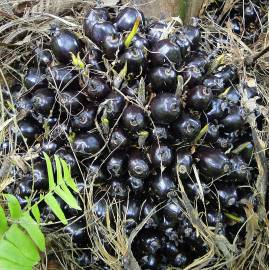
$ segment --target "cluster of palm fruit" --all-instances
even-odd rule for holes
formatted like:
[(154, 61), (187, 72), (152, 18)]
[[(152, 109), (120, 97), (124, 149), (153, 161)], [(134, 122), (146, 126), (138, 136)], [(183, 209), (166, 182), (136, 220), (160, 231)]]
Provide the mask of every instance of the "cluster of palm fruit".
[[(13, 104), (9, 110), (23, 111), (26, 116), (18, 121), (18, 129), (10, 130), (18, 144), (17, 153), (36, 151), (41, 154), (33, 160), (33, 171), (26, 174), (17, 170), (15, 183), (7, 187), (5, 191), (15, 193), (22, 206), (27, 203), (26, 197), (31, 197), (34, 202), (40, 194), (48, 190), (48, 181), (46, 165), (41, 153), (55, 154), (66, 160), (83, 195), (93, 183), (93, 213), (105, 224), (107, 220), (107, 210), (114, 211), (109, 202), (118, 202), (124, 222), (124, 230), (127, 236), (144, 219), (149, 218), (132, 244), (132, 250), (142, 269), (165, 269), (169, 266), (183, 267), (207, 252), (206, 242), (199, 236), (189, 220), (181, 193), (184, 189), (194, 208), (198, 209), (202, 221), (232, 241), (244, 222), (245, 216), (243, 207), (247, 201), (251, 201), (253, 194), (251, 187), (255, 182), (257, 171), (253, 153), (254, 146), (250, 128), (246, 121), (246, 113), (240, 103), (239, 85), (249, 99), (258, 95), (255, 87), (239, 81), (235, 67), (231, 65), (221, 64), (212, 70), (211, 61), (217, 57), (216, 52), (204, 52), (202, 33), (197, 25), (182, 26), (176, 21), (169, 23), (145, 19), (142, 12), (134, 8), (126, 7), (117, 12), (103, 8), (92, 8), (86, 15), (83, 26), (85, 37), (80, 39), (74, 32), (58, 27), (52, 29), (50, 44), (42, 48), (36, 48), (27, 63), (27, 69), (22, 82), (18, 81), (3, 93), (4, 98)], [(73, 244), (86, 249), (77, 256), (78, 264), (85, 269), (110, 268), (95, 258), (87, 248), (93, 248), (87, 229), (84, 211), (73, 211), (59, 199), (59, 203), (71, 222), (63, 230), (72, 236)], [(44, 222), (58, 221), (47, 205), (43, 205), (41, 217)], [(9, 152), (9, 141), (2, 143), (1, 152)], [(113, 254), (110, 244), (104, 240), (104, 246)], [(78, 197), (82, 207), (87, 204), (82, 198)], [(115, 225), (111, 214), (110, 227)], [(238, 237), (244, 237), (244, 227)]]
[(258, 39), (260, 34), (262, 31), (263, 25), (266, 21), (266, 15), (268, 11), (269, 3), (267, 0), (255, 0), (237, 1), (233, 3), (221, 0), (215, 0), (209, 5), (207, 9), (207, 14), (216, 22), (222, 26), (230, 27), (233, 32), (242, 38), (243, 41), (247, 44), (252, 44)]

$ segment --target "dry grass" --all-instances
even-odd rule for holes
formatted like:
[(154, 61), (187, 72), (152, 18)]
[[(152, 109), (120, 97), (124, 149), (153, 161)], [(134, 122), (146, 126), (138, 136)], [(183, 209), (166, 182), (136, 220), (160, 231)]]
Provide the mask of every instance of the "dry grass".
[[(211, 21), (204, 20), (201, 24), (204, 38), (208, 41), (203, 50), (210, 51), (215, 48), (223, 53), (225, 63), (230, 63), (237, 66), (241, 82), (255, 82), (264, 101), (264, 105), (257, 104), (255, 100), (247, 100), (241, 86), (242, 104), (248, 113), (248, 122), (251, 127), (256, 150), (255, 155), (259, 171), (259, 175), (254, 188), (259, 204), (256, 213), (250, 202), (245, 205), (247, 221), (241, 226), (245, 226), (247, 232), (244, 243), (238, 243), (237, 238), (232, 244), (223, 236), (218, 234), (201, 221), (198, 211), (190, 202), (179, 177), (178, 179), (179, 187), (178, 196), (185, 207), (185, 214), (208, 247), (208, 252), (202, 257), (191, 263), (186, 269), (269, 269), (264, 259), (268, 255), (269, 235), (269, 224), (265, 207), (267, 180), (267, 160), (264, 152), (269, 146), (268, 126), (269, 82), (269, 53), (258, 59), (252, 68), (246, 68), (245, 63), (246, 56), (253, 55), (269, 44), (267, 33), (263, 33), (255, 45), (251, 48), (244, 44), (239, 37), (232, 33), (231, 29), (221, 27)], [(8, 87), (14, 75), (13, 64), (27, 58), (33, 46), (47, 43), (49, 39), (48, 33), (51, 25), (56, 23), (72, 29), (78, 33), (82, 33), (81, 24), (83, 14), (76, 12), (81, 9), (81, 3), (90, 5), (93, 1), (54, 1), (41, 1), (40, 4), (31, 9), (25, 8), (23, 17), (18, 17), (12, 13), (6, 4), (0, 24), (0, 87)], [(82, 193), (85, 211), (84, 215), (87, 221), (87, 230), (92, 243), (91, 251), (95, 256), (111, 266), (112, 270), (129, 269), (139, 270), (140, 269), (132, 253), (131, 248), (132, 241), (154, 211), (133, 231), (129, 238), (122, 229), (127, 219), (120, 214), (121, 204), (117, 201), (107, 201), (108, 207), (105, 224), (95, 216), (93, 209), (93, 187), (91, 183), (83, 195)], [(36, 153), (33, 149), (28, 148), (27, 153), (17, 153), (16, 137), (11, 135), (11, 129), (17, 126), (17, 121), (23, 116), (14, 110), (11, 116), (7, 114), (7, 110), (0, 90), (0, 143), (6, 139), (10, 145), (10, 152), (0, 155), (0, 191), (15, 180), (12, 171), (12, 164), (25, 171)], [(70, 239), (63, 235), (63, 240), (59, 242), (59, 232), (48, 232), (48, 248), (39, 269), (80, 269), (78, 265), (74, 262), (73, 255), (77, 252), (70, 243)], [(267, 121), (262, 131), (257, 130), (254, 110), (259, 110)], [(217, 48), (210, 41), (213, 34), (220, 34), (228, 37), (229, 43), (220, 43)], [(135, 103), (145, 110), (147, 106), (140, 103), (136, 100), (127, 100)], [(66, 14), (66, 10), (73, 6), (76, 2), (76, 7)], [(52, 256), (56, 259), (57, 263), (47, 260)], [(13, 1), (12, 3), (17, 4), (24, 1)], [(200, 183), (198, 174), (195, 180)], [(112, 207), (114, 215), (110, 215)], [(59, 6), (59, 3), (64, 3), (64, 6)], [(22, 74), (16, 74), (20, 79)], [(88, 184), (90, 179), (84, 179)], [(202, 188), (200, 196), (203, 198)]]

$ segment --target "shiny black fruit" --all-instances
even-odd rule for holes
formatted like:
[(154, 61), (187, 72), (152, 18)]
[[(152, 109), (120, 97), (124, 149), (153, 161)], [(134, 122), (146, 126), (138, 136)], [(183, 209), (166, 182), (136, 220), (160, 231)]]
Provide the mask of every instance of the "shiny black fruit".
[(135, 81), (125, 86), (121, 89), (121, 91), (124, 95), (136, 98), (138, 95), (139, 87), (139, 83), (136, 79)]
[(235, 178), (237, 180), (246, 184), (247, 184), (250, 179), (251, 181), (251, 174), (250, 169), (247, 163), (239, 156), (234, 156), (234, 157), (230, 159), (231, 165), (231, 176)]
[(59, 100), (61, 105), (68, 113), (75, 114), (80, 112), (83, 111), (84, 107), (83, 102), (85, 101), (85, 97), (79, 92), (75, 90), (70, 89), (63, 92), (59, 93)]
[(107, 101), (105, 106), (107, 115), (109, 119), (116, 119), (121, 113), (123, 109), (125, 102), (125, 101), (124, 97), (120, 94), (116, 92), (111, 92), (106, 98)]
[(235, 80), (236, 75), (236, 71), (234, 67), (229, 65), (225, 66), (221, 66), (218, 71), (214, 74), (214, 77), (218, 78), (223, 80), (227, 86), (232, 82)]
[(163, 92), (175, 92), (175, 91), (177, 87), (177, 75), (176, 73), (172, 68), (168, 67), (156, 67), (152, 69), (151, 68), (149, 75), (149, 81), (154, 92), (158, 93)]
[(165, 29), (166, 27), (167, 29), (167, 24), (163, 22), (159, 21), (156, 21), (154, 22), (148, 26), (147, 33), (147, 38), (151, 46), (152, 45), (156, 43), (156, 42), (160, 40), (163, 33)]
[(33, 182), (31, 178), (32, 177), (25, 177), (19, 182), (15, 191), (16, 195), (18, 195), (23, 198), (28, 197), (28, 199), (31, 195), (33, 191), (32, 189), (33, 187)]
[(180, 117), (174, 122), (172, 124), (172, 130), (175, 137), (180, 139), (184, 141), (190, 141), (194, 140), (199, 133), (201, 129), (201, 124), (199, 119), (194, 118), (191, 116), (187, 114), (185, 114)]
[(180, 47), (175, 44), (168, 39), (164, 39), (157, 42), (156, 42), (152, 48), (151, 55), (151, 61), (153, 66), (161, 66), (165, 64), (170, 65), (175, 65), (175, 67), (179, 67), (181, 65), (182, 61), (181, 52)]
[(209, 108), (206, 113), (208, 120), (212, 121), (221, 119), (226, 113), (227, 112), (227, 108), (228, 104), (224, 101), (220, 99), (216, 98), (214, 98)]
[(37, 66), (43, 66), (45, 67), (50, 66), (53, 60), (52, 54), (51, 54), (50, 50), (46, 49), (36, 48), (34, 51), (34, 61)]
[(88, 133), (84, 132), (86, 133), (79, 133), (74, 140), (73, 144), (73, 148), (75, 152), (77, 152), (81, 154), (92, 155), (96, 154), (97, 152), (101, 150), (103, 143), (103, 142), (99, 134), (97, 133)]
[(17, 98), (18, 99), (14, 101), (14, 104), (17, 110), (20, 110), (31, 111), (33, 107), (32, 96), (32, 95), (33, 94), (29, 93), (27, 94), (26, 94)]
[(203, 85), (207, 87), (207, 88), (211, 88), (214, 94), (219, 94), (223, 92), (225, 88), (225, 82), (223, 78), (218, 78), (213, 75), (207, 78), (203, 81)]
[(126, 135), (124, 130), (118, 127), (119, 128), (115, 128), (111, 134), (111, 136), (109, 142), (109, 146), (112, 150), (122, 148), (120, 149), (127, 147), (129, 142), (128, 139), (127, 135)]
[(141, 194), (144, 190), (144, 179), (139, 178), (131, 176), (127, 179), (127, 183), (131, 191), (137, 194)]
[(153, 195), (155, 197), (164, 199), (167, 198), (169, 192), (170, 192), (176, 189), (175, 179), (169, 174), (164, 172), (163, 173), (159, 173), (151, 178), (151, 192)]
[(199, 43), (199, 42), (201, 38), (201, 32), (199, 28), (191, 25), (187, 25), (182, 27), (181, 31), (186, 37), (189, 41), (192, 47), (192, 48), (196, 48)]
[(184, 80), (189, 87), (194, 86), (200, 84), (202, 80), (203, 76), (202, 71), (197, 66), (193, 65), (187, 65), (184, 69), (182, 73), (183, 75)]
[(200, 111), (201, 110), (206, 110), (209, 106), (212, 100), (213, 96), (212, 91), (210, 88), (206, 88), (205, 86), (199, 85), (200, 86), (195, 86), (195, 87), (187, 91), (187, 106), (188, 106), (192, 109)]
[(139, 245), (142, 252), (142, 253), (147, 254), (156, 254), (157, 252), (161, 247), (161, 242), (160, 235), (156, 232), (152, 230), (144, 230), (142, 233), (141, 237), (139, 240), (140, 245)]
[(220, 202), (224, 207), (228, 207), (235, 206), (238, 200), (238, 196), (237, 189), (233, 184), (229, 183), (224, 183), (222, 182), (215, 185), (217, 195)]
[(179, 220), (183, 212), (183, 209), (181, 203), (175, 198), (170, 198), (172, 199), (168, 200), (164, 207), (162, 208), (162, 212), (165, 218), (169, 221), (175, 224), (178, 223)]
[(91, 38), (91, 32), (94, 25), (98, 22), (108, 21), (109, 19), (109, 15), (108, 11), (104, 8), (93, 8), (89, 10), (89, 11), (86, 15), (84, 21), (84, 31), (86, 36), (90, 38)]
[(174, 121), (179, 117), (181, 111), (180, 108), (180, 102), (178, 98), (173, 94), (167, 93), (163, 93), (165, 94), (160, 94), (155, 97), (152, 101), (151, 106), (151, 112), (153, 119), (157, 122), (155, 123), (164, 124), (169, 124)]
[(156, 255), (150, 254), (148, 255), (146, 255), (142, 257), (139, 261), (140, 265), (141, 265), (142, 269), (157, 270), (158, 268), (158, 260)]
[(113, 154), (107, 159), (106, 166), (107, 170), (112, 177), (118, 177), (124, 175), (124, 174), (127, 170), (127, 157), (125, 153), (121, 151), (117, 151), (119, 152), (113, 152)]
[(114, 33), (114, 34), (107, 35), (102, 44), (102, 48), (105, 55), (107, 59), (112, 60), (114, 60), (117, 56), (123, 50), (124, 46), (122, 35), (118, 33)]
[(146, 60), (146, 56), (143, 49), (141, 49), (137, 47), (129, 47), (120, 57), (120, 67), (123, 68), (126, 62), (127, 64), (127, 73), (132, 75), (135, 76), (141, 75), (146, 66), (147, 62)]
[(49, 155), (53, 155), (57, 150), (60, 146), (61, 144), (60, 140), (58, 141), (57, 139), (53, 139), (51, 140), (44, 140), (41, 146), (41, 150), (45, 152)]
[(123, 126), (125, 129), (131, 132), (136, 132), (145, 128), (146, 128), (147, 120), (146, 122), (146, 117), (145, 113), (141, 108), (134, 105), (129, 105), (124, 111), (122, 116), (122, 120)]
[(79, 221), (74, 221), (69, 224), (64, 228), (64, 232), (70, 236), (72, 240), (73, 243), (79, 246), (86, 246), (87, 244), (91, 244), (87, 241), (89, 241), (87, 230), (86, 228), (86, 224), (84, 220), (77, 220)]
[(41, 88), (45, 88), (48, 86), (48, 82), (46, 78), (45, 71), (42, 69), (40, 69), (32, 68), (28, 70), (24, 78), (24, 83), (25, 87), (29, 90), (35, 90)]
[(84, 90), (87, 96), (93, 101), (97, 101), (99, 102), (104, 100), (107, 95), (111, 92), (111, 89), (104, 79), (96, 77), (92, 78), (90, 78), (87, 82), (87, 84), (85, 90)]
[(135, 47), (142, 49), (150, 47), (149, 46), (148, 40), (144, 37), (140, 36), (141, 35), (136, 34), (132, 40), (132, 46)]
[(103, 44), (107, 36), (111, 35), (116, 34), (116, 30), (114, 26), (111, 22), (106, 21), (104, 22), (99, 22), (95, 23), (92, 29), (90, 38), (97, 46), (102, 47)]
[(190, 49), (191, 44), (187, 37), (183, 33), (179, 32), (172, 36), (171, 38), (174, 43), (180, 47), (181, 51), (182, 58), (186, 57)]
[(40, 89), (36, 90), (34, 94), (32, 99), (33, 105), (34, 110), (39, 113), (46, 116), (47, 114), (48, 116), (53, 109), (54, 104), (55, 106), (55, 93), (52, 89), (44, 88), (42, 89)]
[(155, 126), (152, 131), (152, 138), (155, 142), (162, 141), (166, 141), (170, 139), (171, 137), (171, 135), (169, 133), (169, 128), (167, 126), (163, 125), (155, 125)]
[(108, 178), (108, 176), (106, 172), (105, 173), (104, 165), (99, 161), (86, 160), (83, 164), (84, 164), (87, 174), (87, 179), (91, 180), (89, 181), (93, 181), (96, 183), (104, 183)]
[(182, 268), (183, 267), (187, 266), (189, 262), (189, 260), (188, 256), (184, 253), (178, 253), (175, 257), (172, 263), (173, 266)]
[(65, 89), (68, 87), (72, 88), (70, 87), (78, 88), (79, 85), (78, 80), (78, 73), (73, 68), (66, 66), (61, 65), (57, 65), (49, 69), (47, 73), (48, 78), (51, 84), (57, 89)]
[(93, 128), (94, 127), (96, 112), (97, 111), (96, 107), (92, 104), (87, 104), (82, 111), (79, 112), (79, 114), (75, 115), (71, 118), (71, 124), (72, 130), (76, 132), (80, 130), (89, 130)]
[(28, 117), (24, 119), (20, 121), (19, 120), (18, 126), (20, 130), (22, 136), (31, 141), (36, 139), (42, 132), (42, 130), (38, 122), (31, 117)]
[(230, 161), (228, 157), (221, 151), (220, 150), (207, 147), (198, 150), (197, 156), (199, 161), (198, 162), (198, 167), (201, 171), (203, 173), (207, 176), (210, 177), (219, 177), (230, 172), (231, 168)]
[(53, 53), (58, 61), (65, 64), (69, 63), (72, 59), (71, 54), (72, 52), (76, 57), (78, 53), (82, 54), (82, 49), (83, 45), (80, 39), (72, 32), (68, 30), (59, 30), (61, 31), (56, 31), (55, 35), (52, 40), (51, 44)]
[(113, 198), (124, 199), (128, 196), (128, 190), (126, 185), (127, 184), (117, 179), (113, 179), (110, 183), (108, 189), (108, 191), (109, 195), (113, 197)]
[(176, 170), (181, 178), (187, 178), (190, 174), (192, 167), (193, 160), (192, 157), (191, 153), (187, 150), (183, 148), (184, 149), (178, 149), (176, 152)]
[(43, 190), (48, 188), (48, 175), (46, 163), (45, 161), (42, 161), (34, 163), (33, 168), (33, 178), (34, 188), (38, 190)]
[(134, 8), (130, 7), (127, 7), (122, 10), (119, 13), (115, 20), (115, 25), (118, 31), (131, 31), (137, 18), (139, 18), (140, 22), (140, 25), (144, 25), (144, 16), (142, 12)]
[(135, 152), (132, 152), (129, 158), (128, 163), (128, 171), (130, 175), (139, 178), (145, 178), (149, 175), (150, 171), (150, 165), (148, 160), (146, 156), (141, 152), (137, 152), (139, 151)]
[(235, 106), (229, 106), (228, 109), (228, 115), (222, 119), (221, 118), (221, 123), (223, 126), (224, 132), (233, 132), (242, 128), (244, 124), (244, 113), (242, 108), (238, 106), (234, 105)]
[(172, 164), (172, 163), (174, 159), (174, 153), (172, 147), (168, 146), (169, 145), (154, 143), (156, 144), (153, 144), (150, 150), (150, 157), (152, 165), (152, 166), (156, 168), (167, 167)]
[(104, 71), (105, 69), (105, 67), (102, 58), (102, 52), (99, 50), (94, 48), (90, 48), (86, 55), (86, 60), (85, 58), (86, 63), (90, 68), (93, 72), (100, 71)]
[(211, 123), (208, 124), (208, 129), (206, 134), (205, 137), (205, 141), (211, 143), (212, 143), (216, 142), (219, 138), (219, 126), (217, 125), (215, 125)]

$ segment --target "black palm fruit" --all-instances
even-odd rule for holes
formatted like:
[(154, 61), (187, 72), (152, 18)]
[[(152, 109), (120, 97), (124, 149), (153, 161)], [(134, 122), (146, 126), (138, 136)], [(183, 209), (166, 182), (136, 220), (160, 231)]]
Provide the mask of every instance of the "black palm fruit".
[(86, 104), (88, 105), (84, 107), (82, 111), (81, 111), (77, 114), (71, 117), (71, 124), (72, 130), (76, 132), (80, 130), (82, 131), (89, 130), (93, 128), (95, 123), (95, 118), (97, 110), (95, 106), (92, 103)]
[(74, 88), (79, 88), (78, 75), (77, 71), (70, 67), (62, 65), (58, 65), (50, 68), (47, 72), (47, 76), (49, 81), (53, 86), (54, 88), (59, 89), (65, 89), (73, 87)]
[(201, 32), (199, 28), (191, 25), (185, 25), (187, 26), (183, 26), (180, 30), (186, 37), (189, 41), (191, 45), (192, 48), (195, 49), (199, 43), (201, 36)]
[(150, 182), (151, 188), (151, 192), (153, 196), (160, 199), (164, 199), (168, 197), (168, 193), (175, 190), (176, 188), (175, 180), (170, 173), (164, 172), (163, 173), (159, 173), (151, 178), (151, 184)]
[(106, 101), (105, 107), (108, 119), (116, 119), (121, 113), (125, 104), (125, 100), (123, 96), (120, 94), (116, 92), (112, 92), (106, 97), (107, 103)]
[(207, 147), (206, 147), (199, 149), (197, 153), (196, 153), (198, 160), (198, 164), (197, 162), (198, 167), (201, 171), (204, 174), (208, 177), (214, 177), (216, 178), (224, 175), (225, 174), (229, 173), (231, 169), (231, 166), (229, 158), (220, 150)]
[(239, 156), (235, 156), (230, 159), (231, 165), (231, 177), (234, 177), (236, 180), (241, 182), (247, 184), (250, 179), (251, 181), (251, 175), (250, 168), (246, 162)]
[(154, 22), (150, 24), (147, 28), (147, 38), (150, 44), (151, 46), (160, 40), (163, 33), (167, 27), (167, 24), (161, 21), (154, 21)]
[(135, 8), (131, 7), (126, 7), (120, 11), (115, 20), (115, 25), (118, 31), (131, 31), (137, 18), (139, 18), (140, 22), (140, 26), (141, 24), (143, 26), (145, 23), (144, 14), (140, 11)]
[(55, 92), (51, 89), (46, 88), (42, 88), (35, 91), (35, 92), (32, 99), (33, 105), (34, 110), (39, 113), (46, 116), (50, 114), (52, 111), (55, 104)]
[(111, 34), (107, 35), (102, 44), (102, 47), (105, 57), (110, 60), (113, 60), (120, 54), (124, 47), (124, 43), (123, 40), (122, 35), (118, 33), (113, 33), (115, 34)]
[(113, 152), (109, 157), (106, 162), (106, 168), (109, 174), (113, 177), (118, 177), (122, 176), (126, 173), (128, 161), (126, 153), (125, 153), (122, 151), (115, 151), (117, 152)]
[(190, 141), (194, 140), (199, 133), (201, 129), (201, 125), (200, 120), (193, 117), (187, 114), (184, 114), (175, 121), (172, 124), (172, 130), (175, 137), (180, 139), (184, 141)]
[(172, 147), (168, 146), (170, 145), (154, 143), (151, 147), (150, 152), (150, 157), (152, 165), (155, 168), (167, 167), (171, 165), (174, 160), (174, 153)]
[(112, 150), (117, 149), (127, 149), (125, 148), (129, 146), (128, 145), (129, 141), (127, 136), (125, 132), (122, 128), (119, 127), (115, 128), (111, 134), (109, 142), (109, 146)]
[(82, 58), (83, 43), (77, 36), (77, 35), (72, 32), (68, 30), (58, 30), (60, 31), (56, 31), (55, 35), (52, 40), (51, 44), (53, 53), (58, 61), (61, 63), (65, 64), (69, 63), (72, 59), (71, 53), (73, 53), (76, 57), (79, 52)]
[(112, 23), (107, 21), (103, 21), (105, 22), (98, 22), (93, 25), (90, 38), (98, 47), (102, 47), (105, 40), (107, 36), (112, 35), (117, 33), (116, 29)]
[(101, 136), (97, 133), (90, 133), (85, 132), (85, 133), (78, 133), (73, 142), (73, 150), (79, 154), (88, 155), (93, 155), (100, 151), (103, 145), (103, 142)]
[(228, 115), (225, 117), (221, 119), (221, 123), (224, 127), (223, 128), (224, 132), (233, 132), (242, 128), (244, 124), (244, 113), (243, 108), (235, 105), (228, 107)]
[(175, 71), (172, 68), (168, 67), (154, 67), (154, 68), (150, 70), (149, 77), (149, 81), (154, 92), (158, 93), (163, 92), (175, 92), (175, 91), (177, 87), (177, 75)]
[(93, 8), (89, 10), (85, 17), (84, 22), (84, 31), (86, 36), (90, 38), (91, 38), (91, 34), (93, 26), (98, 22), (108, 21), (109, 19), (109, 14), (107, 9), (103, 8)]
[(92, 48), (87, 51), (87, 52), (85, 60), (87, 65), (89, 66), (91, 72), (92, 70), (93, 74), (94, 72), (103, 71), (105, 70), (105, 68), (102, 57), (102, 53), (100, 50), (93, 48)]
[(180, 102), (178, 98), (173, 94), (167, 93), (162, 93), (164, 94), (159, 94), (152, 100), (151, 107), (151, 111), (152, 117), (156, 123), (161, 124), (169, 124), (174, 121), (179, 117), (181, 111), (180, 106)]
[(51, 53), (50, 50), (46, 49), (36, 48), (34, 51), (34, 63), (38, 66), (43, 66), (45, 67), (50, 66), (53, 61), (53, 58)]
[(135, 177), (138, 178), (145, 178), (149, 175), (150, 171), (150, 165), (148, 160), (146, 156), (141, 152), (135, 151), (137, 152), (132, 152), (129, 158), (128, 163), (128, 171), (130, 175)]
[(192, 156), (188, 149), (184, 149), (184, 148), (182, 149), (178, 149), (176, 152), (176, 170), (181, 178), (187, 178), (190, 174), (192, 167), (192, 165), (193, 161)]
[(97, 77), (92, 77), (94, 78), (90, 78), (87, 82), (86, 87), (84, 90), (84, 91), (89, 98), (93, 101), (95, 101), (100, 102), (104, 100), (107, 95), (111, 93), (111, 91), (112, 91), (110, 87), (104, 79)]
[(153, 45), (151, 53), (151, 61), (153, 66), (162, 66), (166, 64), (167, 65), (175, 66), (176, 68), (180, 66), (182, 64), (182, 60), (180, 47), (172, 42), (168, 39), (163, 39), (165, 40), (160, 40)]
[(38, 68), (30, 68), (27, 72), (24, 78), (24, 83), (25, 87), (29, 90), (35, 90), (41, 88), (45, 88), (48, 86), (48, 82), (46, 78), (45, 70), (42, 68), (36, 69)]
[(147, 121), (145, 113), (140, 107), (133, 105), (129, 105), (124, 111), (122, 117), (122, 119), (123, 127), (130, 132), (137, 132), (146, 128)]
[(140, 76), (146, 67), (147, 63), (146, 59), (146, 55), (143, 49), (136, 47), (131, 47), (127, 49), (126, 49), (122, 55), (120, 57), (120, 67), (123, 68), (126, 62), (127, 64), (127, 73), (133, 76)]
[(187, 106), (191, 108), (192, 109), (200, 111), (201, 110), (206, 110), (209, 106), (212, 100), (213, 96), (212, 91), (211, 89), (201, 85), (199, 85), (187, 90)]

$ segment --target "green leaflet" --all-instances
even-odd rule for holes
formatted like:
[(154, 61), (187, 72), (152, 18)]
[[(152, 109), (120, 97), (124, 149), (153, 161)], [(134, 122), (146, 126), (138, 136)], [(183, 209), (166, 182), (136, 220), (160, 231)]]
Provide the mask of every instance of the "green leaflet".
[(58, 202), (55, 198), (51, 193), (48, 193), (44, 198), (45, 201), (53, 212), (59, 219), (64, 225), (67, 225), (68, 223), (66, 218)]
[[(29, 266), (29, 267), (34, 265), (32, 260), (30, 260), (24, 256), (20, 249), (19, 249), (11, 243), (8, 241), (4, 239), (1, 239), (0, 244), (0, 257), (15, 263), (16, 264), (20, 266)], [(1, 266), (0, 264), (0, 268), (1, 270)]]
[(64, 179), (66, 183), (71, 189), (77, 193), (79, 192), (79, 191), (76, 184), (73, 179), (71, 175), (70, 168), (66, 162), (65, 160), (61, 159), (60, 160), (64, 174)]
[(58, 187), (55, 189), (55, 193), (61, 198), (72, 208), (79, 210), (81, 210), (80, 206), (78, 204), (76, 199), (68, 189), (64, 183), (60, 186), (64, 186), (67, 188), (60, 189), (62, 188)]
[(16, 219), (20, 218), (22, 216), (22, 212), (21, 207), (17, 199), (14, 195), (8, 194), (6, 194), (4, 195), (7, 200), (8, 204), (8, 207), (10, 212), (11, 218)]
[(27, 232), (31, 237), (34, 243), (36, 244), (40, 251), (44, 252), (45, 250), (45, 239), (44, 235), (40, 229), (38, 224), (33, 220), (29, 214), (25, 214), (20, 220), (20, 224)]
[(21, 230), (17, 224), (13, 224), (10, 228), (6, 233), (5, 236), (6, 240), (7, 240), (20, 250), (21, 254), (22, 254), (31, 261), (32, 261), (33, 265), (38, 263), (40, 259), (39, 253), (31, 238), (23, 231)]
[(56, 171), (57, 177), (57, 185), (60, 185), (63, 181), (62, 168), (60, 160), (58, 156), (56, 154), (55, 156)]
[(53, 169), (51, 161), (48, 155), (44, 152), (43, 155), (44, 153), (45, 160), (46, 162), (48, 175), (49, 187), (50, 190), (54, 188), (55, 186), (54, 176), (53, 173)]
[(38, 224), (39, 222), (40, 224), (40, 213), (37, 203), (36, 203), (31, 207), (31, 211), (34, 217)]
[(14, 262), (10, 261), (0, 257), (0, 269), (3, 270), (32, 270), (32, 267), (30, 266), (23, 266), (19, 265)]
[(8, 229), (8, 226), (7, 219), (5, 215), (4, 209), (0, 206), (0, 240), (2, 236)]

